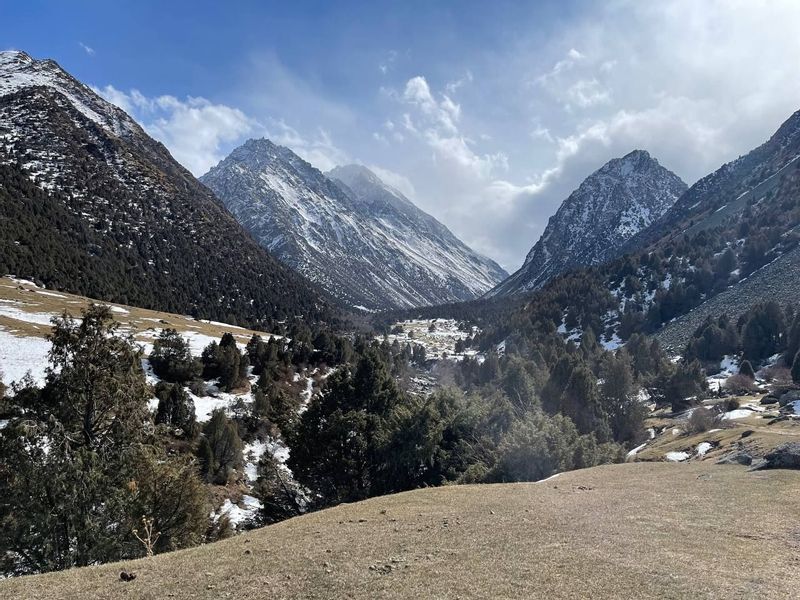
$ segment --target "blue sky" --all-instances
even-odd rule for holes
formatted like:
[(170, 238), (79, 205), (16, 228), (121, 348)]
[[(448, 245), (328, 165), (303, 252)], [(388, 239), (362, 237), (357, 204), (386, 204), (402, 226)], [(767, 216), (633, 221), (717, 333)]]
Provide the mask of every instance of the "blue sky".
[(800, 104), (800, 3), (793, 0), (674, 0), (589, 2), (419, 1), (389, 2), (52, 2), (0, 0), (0, 47), (22, 49), (39, 58), (50, 58), (127, 110), (198, 176), (248, 137), (265, 136), (289, 146), (322, 170), (347, 162), (363, 162), (442, 221), (469, 244), (511, 270), (517, 268), (559, 204), (586, 176), (610, 159), (643, 147), (689, 183), (764, 141)]

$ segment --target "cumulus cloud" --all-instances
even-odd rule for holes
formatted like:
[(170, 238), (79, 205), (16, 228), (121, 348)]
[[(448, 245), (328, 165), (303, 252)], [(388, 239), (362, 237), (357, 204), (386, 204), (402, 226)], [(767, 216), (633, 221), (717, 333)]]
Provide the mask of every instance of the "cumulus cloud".
[[(553, 30), (549, 39), (536, 38), (529, 46), (516, 42), (469, 69), (481, 86), (444, 87), (438, 94), (423, 73), (407, 82), (403, 94), (398, 94), (399, 112), (388, 117), (432, 152), (427, 165), (420, 157), (395, 170), (409, 173), (423, 206), (450, 225), (463, 239), (512, 269), (517, 267), (559, 205), (583, 179), (611, 159), (642, 147), (690, 184), (766, 140), (788, 116), (800, 107), (800, 35), (800, 3), (793, 0), (710, 0), (701, 3), (688, 0), (664, 0), (658, 3), (621, 0), (590, 8)], [(481, 135), (486, 129), (492, 134), (489, 140)]]
[(221, 160), (235, 147), (249, 137), (266, 137), (278, 144), (289, 147), (300, 156), (321, 170), (328, 170), (336, 166), (349, 162), (349, 155), (334, 144), (328, 132), (321, 128), (310, 135), (304, 135), (283, 121), (268, 117), (262, 121), (247, 115), (240, 109), (212, 102), (202, 97), (189, 97), (181, 99), (171, 95), (148, 97), (135, 89), (125, 92), (108, 85), (94, 90), (106, 99), (121, 108), (138, 121), (150, 135), (165, 144), (175, 158), (196, 176), (202, 175)]
[(227, 143), (240, 141), (245, 137), (264, 130), (263, 126), (240, 110), (199, 97), (180, 99), (170, 95), (165, 95), (149, 98), (137, 90), (125, 92), (108, 85), (95, 91), (136, 118), (148, 133), (166, 145), (175, 158), (194, 174), (200, 176), (225, 156), (223, 149)]
[(462, 171), (468, 177), (490, 178), (495, 171), (508, 169), (507, 158), (503, 153), (479, 154), (473, 148), (474, 142), (460, 131), (461, 106), (446, 94), (433, 94), (425, 77), (415, 76), (407, 81), (401, 98), (407, 106), (415, 110), (414, 116), (408, 112), (403, 114), (403, 124), (407, 131), (425, 141), (429, 148), (433, 150), (432, 160), (441, 164), (446, 168), (454, 168)]

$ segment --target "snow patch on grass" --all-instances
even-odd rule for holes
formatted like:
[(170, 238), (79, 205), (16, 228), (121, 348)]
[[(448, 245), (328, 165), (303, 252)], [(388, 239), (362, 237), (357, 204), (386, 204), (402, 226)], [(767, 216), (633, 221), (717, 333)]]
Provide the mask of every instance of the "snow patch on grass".
[(17, 337), (4, 328), (0, 328), (0, 368), (3, 383), (7, 385), (14, 381), (20, 381), (29, 371), (36, 385), (43, 385), (45, 378), (45, 370), (48, 363), (48, 355), (51, 345), (47, 339), (29, 336), (25, 337)]
[(696, 452), (699, 457), (702, 457), (713, 447), (711, 443), (707, 442), (701, 442), (696, 448)]
[(687, 460), (690, 456), (688, 452), (682, 451), (670, 451), (665, 456), (666, 460), (672, 462), (681, 462)]

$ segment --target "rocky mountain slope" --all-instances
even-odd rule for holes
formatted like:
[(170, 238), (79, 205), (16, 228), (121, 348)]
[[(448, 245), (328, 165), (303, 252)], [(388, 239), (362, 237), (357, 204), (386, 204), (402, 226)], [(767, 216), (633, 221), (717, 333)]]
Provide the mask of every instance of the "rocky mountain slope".
[(502, 296), (538, 289), (555, 276), (572, 268), (601, 264), (619, 255), (621, 247), (633, 236), (649, 226), (666, 212), (686, 189), (686, 184), (676, 175), (662, 166), (645, 151), (636, 150), (623, 157), (612, 160), (590, 176), (564, 201), (555, 215), (551, 217), (542, 236), (528, 254), (522, 267), (490, 292), (487, 296)]
[[(796, 560), (797, 525), (785, 516), (800, 511), (800, 472), (788, 470), (748, 472), (746, 467), (715, 465), (707, 461), (690, 464), (640, 463), (604, 466), (569, 472), (544, 482), (440, 487), (384, 496), (320, 511), (213, 544), (138, 560), (0, 581), (0, 592), (4, 597), (48, 599), (89, 598), (235, 597), (243, 599), (276, 598), (521, 598), (790, 598), (800, 584), (800, 572), (786, 567)], [(120, 571), (137, 574), (134, 581), (120, 582)]]
[(728, 220), (738, 218), (748, 206), (754, 205), (765, 199), (774, 200), (778, 194), (786, 194), (779, 189), (800, 167), (800, 111), (797, 111), (785, 121), (766, 142), (745, 155), (724, 165), (696, 183), (667, 211), (649, 227), (630, 239), (623, 250), (630, 251), (659, 241), (670, 240), (684, 233), (690, 234), (722, 225)]
[[(783, 307), (798, 302), (797, 275), (800, 264), (800, 111), (791, 116), (766, 143), (692, 185), (661, 219), (635, 237), (619, 251), (634, 250), (606, 264), (556, 277), (526, 300), (525, 306), (502, 314), (496, 321), (523, 323), (548, 321), (566, 336), (576, 341), (589, 327), (608, 348), (617, 347), (635, 333), (654, 334), (671, 352), (681, 354), (689, 338), (706, 317), (726, 314), (734, 320), (759, 303), (774, 301)], [(498, 343), (509, 330), (508, 325), (497, 328)]]
[(105, 101), (50, 60), (35, 60), (22, 51), (0, 52), (0, 220), (0, 274), (10, 273), (63, 290), (116, 302), (222, 320), (255, 323), (299, 315), (314, 319), (327, 313), (317, 291), (266, 253), (225, 209), (213, 194), (172, 158), (165, 147), (148, 136), (124, 111)]
[(473, 299), (488, 290), (506, 275), (496, 264), (470, 250), (442, 225), (416, 207), (400, 193), (385, 184), (366, 168), (353, 165), (336, 169), (328, 177), (289, 150), (263, 138), (245, 143), (201, 178), (260, 243), (286, 264), (304, 274), (346, 304), (371, 310), (426, 305)]

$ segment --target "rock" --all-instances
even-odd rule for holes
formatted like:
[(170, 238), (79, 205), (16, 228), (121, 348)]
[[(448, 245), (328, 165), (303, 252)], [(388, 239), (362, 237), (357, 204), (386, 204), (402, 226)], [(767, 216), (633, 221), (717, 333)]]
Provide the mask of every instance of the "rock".
[(800, 442), (791, 442), (780, 445), (769, 453), (765, 455), (766, 464), (760, 467), (766, 469), (800, 469)]
[(796, 401), (800, 400), (800, 390), (790, 390), (781, 395), (778, 402), (781, 407), (783, 407)]
[(135, 572), (130, 572), (122, 571), (119, 576), (121, 581), (128, 582), (135, 580), (137, 576)]
[(753, 459), (751, 455), (746, 452), (742, 451), (738, 451), (729, 454), (719, 459), (715, 464), (736, 464), (748, 466), (752, 464)]
[(779, 396), (775, 392), (771, 392), (763, 397), (760, 402), (761, 405), (768, 405), (775, 404), (779, 402)]

